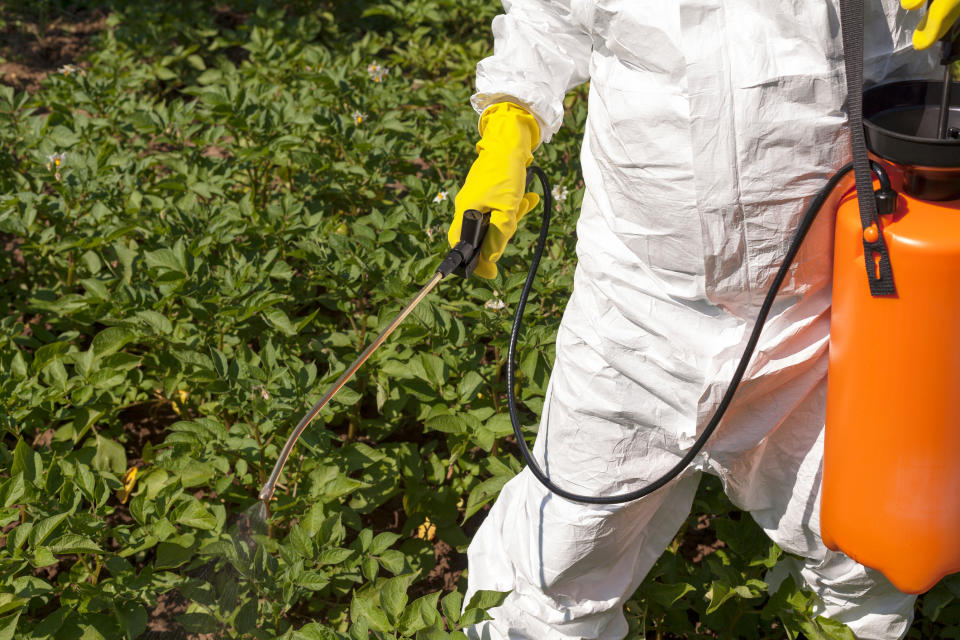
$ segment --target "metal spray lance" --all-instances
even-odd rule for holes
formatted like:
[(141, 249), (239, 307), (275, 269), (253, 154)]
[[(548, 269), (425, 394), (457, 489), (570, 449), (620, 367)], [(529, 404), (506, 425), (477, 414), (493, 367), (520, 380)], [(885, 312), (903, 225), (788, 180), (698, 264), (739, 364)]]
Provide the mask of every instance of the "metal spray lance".
[(302, 418), (289, 437), (280, 453), (271, 475), (259, 493), (259, 499), (267, 505), (272, 498), (281, 472), (295, 444), (310, 423), (365, 362), (386, 340), (401, 323), (441, 280), (452, 273), (467, 278), (473, 273), (479, 258), (479, 251), (489, 225), (490, 214), (474, 210), (468, 210), (464, 213), (460, 240), (448, 254), (439, 266), (431, 279), (333, 384), (321, 398)]

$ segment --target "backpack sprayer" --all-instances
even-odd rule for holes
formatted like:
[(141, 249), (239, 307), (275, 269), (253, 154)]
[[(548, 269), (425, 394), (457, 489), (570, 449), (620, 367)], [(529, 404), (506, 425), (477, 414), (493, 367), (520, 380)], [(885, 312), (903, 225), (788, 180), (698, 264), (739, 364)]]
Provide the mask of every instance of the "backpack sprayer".
[[(776, 296), (806, 235), (826, 201), (852, 170), (855, 174), (855, 190), (848, 187), (837, 210), (825, 449), (820, 530), (826, 545), (884, 573), (901, 591), (920, 594), (944, 576), (960, 569), (960, 547), (954, 538), (960, 527), (960, 407), (954, 397), (960, 387), (960, 342), (955, 328), (960, 324), (960, 92), (951, 83), (949, 64), (960, 58), (960, 24), (943, 39), (942, 63), (947, 67), (943, 83), (903, 82), (862, 90), (862, 0), (844, 0), (841, 4), (854, 160), (835, 173), (809, 204), (793, 234), (788, 251), (764, 299), (738, 365), (718, 407), (690, 449), (667, 473), (643, 488), (612, 496), (579, 495), (558, 487), (541, 469), (524, 440), (515, 393), (516, 351), (524, 310), (545, 246), (553, 204), (548, 176), (538, 167), (529, 167), (526, 180), (540, 179), (544, 205), (539, 236), (530, 269), (519, 298), (509, 342), (506, 375), (509, 412), (516, 441), (531, 473), (550, 491), (566, 499), (587, 504), (617, 504), (641, 498), (670, 483), (696, 458), (719, 425), (744, 375)], [(272, 499), (280, 473), (297, 440), (318, 413), (437, 284), (451, 273), (468, 278), (476, 266), (491, 214), (469, 209), (464, 215), (460, 241), (446, 256), (429, 282), (332, 385), (293, 430), (259, 496), (265, 505)]]

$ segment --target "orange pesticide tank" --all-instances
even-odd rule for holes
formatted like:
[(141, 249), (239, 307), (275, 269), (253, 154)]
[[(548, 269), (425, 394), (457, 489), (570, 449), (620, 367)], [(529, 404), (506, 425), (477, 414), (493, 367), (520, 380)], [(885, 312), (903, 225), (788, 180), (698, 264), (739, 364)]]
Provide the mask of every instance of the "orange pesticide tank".
[(876, 226), (863, 230), (853, 189), (841, 199), (836, 225), (827, 410), (820, 528), (825, 545), (885, 574), (902, 592), (923, 593), (949, 573), (960, 571), (960, 313), (960, 200), (928, 201), (904, 195), (904, 168), (883, 162), (899, 195), (894, 213), (881, 216), (881, 230), (888, 247), (897, 295), (871, 297), (866, 276), (862, 241), (864, 233), (877, 234)]

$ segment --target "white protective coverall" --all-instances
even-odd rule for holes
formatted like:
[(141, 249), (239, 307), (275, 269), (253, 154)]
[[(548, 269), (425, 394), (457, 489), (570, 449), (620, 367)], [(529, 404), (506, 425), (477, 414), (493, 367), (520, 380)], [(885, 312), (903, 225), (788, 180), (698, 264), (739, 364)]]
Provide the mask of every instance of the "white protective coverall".
[[(844, 107), (846, 93), (837, 0), (502, 0), (507, 14), (494, 19), (495, 54), (478, 64), (476, 110), (506, 99), (525, 106), (538, 118), (544, 143), (561, 127), (565, 92), (590, 79), (589, 112), (581, 155), (586, 190), (579, 219), (575, 284), (557, 337), (556, 358), (534, 450), (542, 467), (558, 485), (581, 494), (613, 494), (635, 489), (660, 476), (677, 461), (712, 414), (733, 373), (763, 297), (786, 252), (790, 236), (806, 204), (850, 155)], [(622, 639), (628, 629), (622, 608), (690, 512), (701, 469), (719, 475), (732, 502), (749, 513), (782, 549), (806, 559), (793, 570), (822, 600), (819, 612), (849, 625), (860, 638), (901, 638), (911, 622), (914, 597), (897, 591), (882, 575), (823, 547), (818, 522), (831, 287), (832, 218), (828, 212), (816, 222), (769, 318), (750, 368), (726, 417), (697, 463), (676, 481), (647, 498), (624, 505), (583, 505), (549, 494), (526, 469), (506, 485), (469, 547), (469, 589), (513, 590), (493, 619), (470, 630), (474, 639)], [(897, 0), (867, 1), (864, 77), (868, 83), (908, 77), (929, 77), (936, 66), (931, 54), (912, 51), (909, 38), (920, 17), (900, 10)]]

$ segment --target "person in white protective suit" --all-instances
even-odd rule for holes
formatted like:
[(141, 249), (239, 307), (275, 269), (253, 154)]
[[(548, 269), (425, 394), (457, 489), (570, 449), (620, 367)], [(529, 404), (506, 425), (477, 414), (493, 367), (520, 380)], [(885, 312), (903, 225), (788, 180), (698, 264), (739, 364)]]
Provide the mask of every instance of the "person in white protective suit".
[[(589, 79), (589, 109), (581, 155), (585, 192), (579, 219), (575, 284), (556, 339), (556, 358), (533, 454), (560, 487), (580, 494), (609, 495), (636, 489), (663, 475), (680, 458), (715, 409), (739, 359), (761, 301), (787, 249), (789, 238), (806, 204), (850, 155), (844, 108), (846, 93), (837, 0), (677, 0), (503, 0), (505, 14), (494, 19), (495, 54), (479, 63), (473, 106), (485, 116), (513, 109), (531, 120), (529, 146), (515, 163), (488, 164), (485, 172), (513, 172), (503, 179), (523, 182), (522, 170), (538, 143), (547, 143), (562, 124), (564, 93)], [(823, 214), (811, 231), (765, 327), (755, 357), (722, 424), (695, 464), (668, 486), (641, 500), (619, 505), (585, 505), (550, 494), (527, 469), (507, 483), (469, 547), (469, 595), (480, 589), (511, 591), (504, 604), (468, 635), (484, 639), (621, 639), (628, 631), (622, 608), (688, 515), (702, 471), (719, 475), (732, 502), (749, 513), (780, 547), (804, 559), (791, 569), (820, 599), (818, 612), (849, 625), (860, 639), (901, 638), (912, 620), (913, 596), (901, 593), (880, 574), (823, 547), (818, 519), (831, 287), (832, 217)], [(932, 55), (911, 50), (910, 36), (921, 16), (901, 10), (895, 0), (867, 0), (864, 73), (867, 83), (930, 75), (936, 66)], [(477, 272), (489, 278), (517, 219), (536, 203), (528, 193), (498, 225), (501, 246), (485, 253)], [(481, 169), (475, 169), (461, 191), (451, 237), (456, 238), (463, 209), (484, 207)], [(479, 163), (497, 142), (483, 120)]]

